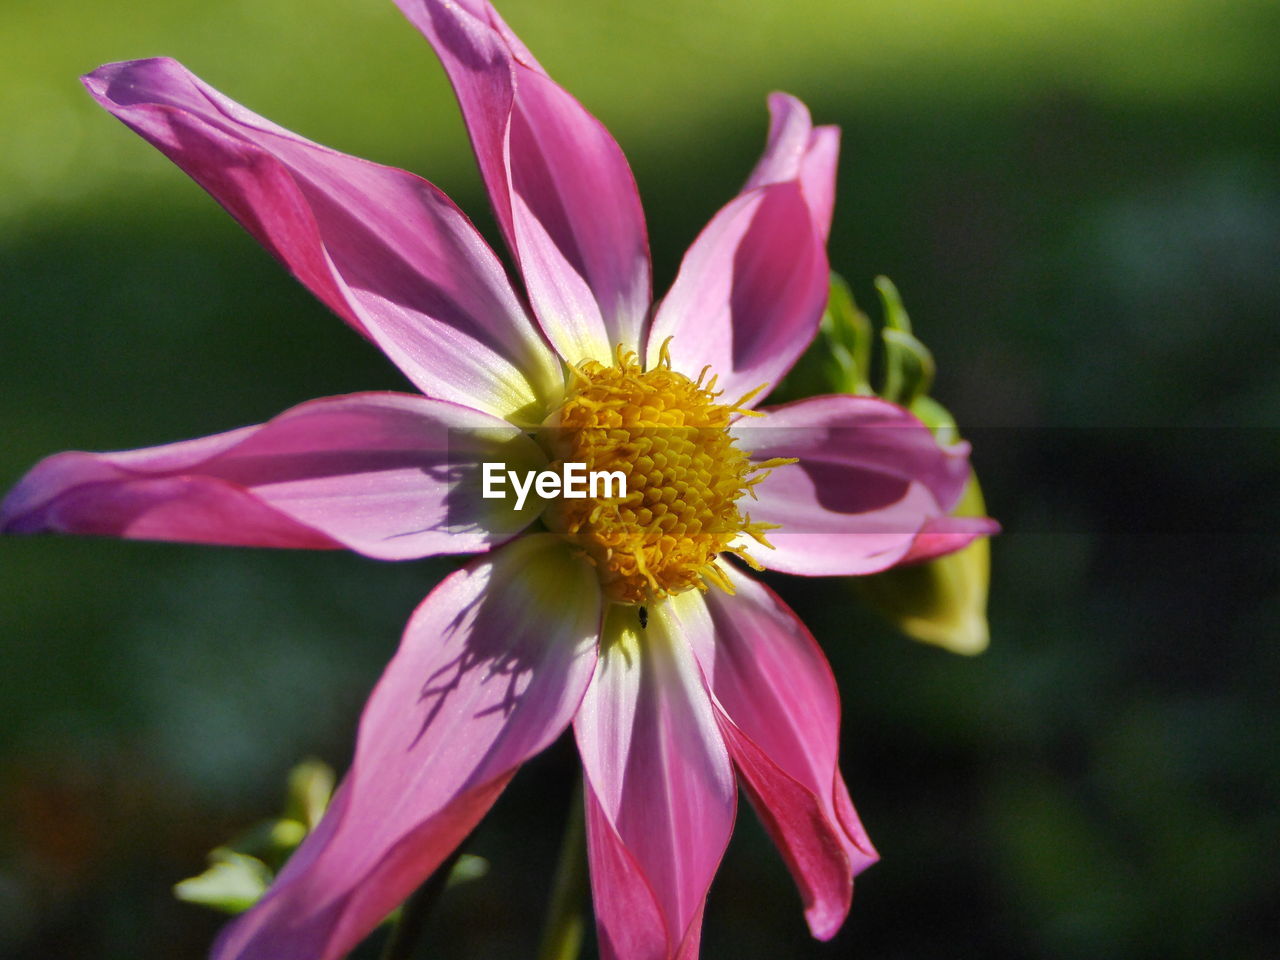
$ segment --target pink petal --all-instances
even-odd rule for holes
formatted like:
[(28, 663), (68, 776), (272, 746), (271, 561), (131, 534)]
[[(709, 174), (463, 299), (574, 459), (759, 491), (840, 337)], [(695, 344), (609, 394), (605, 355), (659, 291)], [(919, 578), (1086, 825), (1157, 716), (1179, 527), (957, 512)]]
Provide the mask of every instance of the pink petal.
[(591, 786), (584, 783), (588, 854), (601, 960), (644, 960), (669, 957), (667, 926), (652, 885), (618, 833)]
[(464, 215), (435, 186), (402, 170), (381, 166), (319, 146), (266, 121), (218, 93), (171, 59), (156, 59), (106, 65), (83, 79), (99, 103), (168, 156), (198, 182), (324, 303), (373, 341), (425, 393), (531, 423), (539, 422), (556, 400), (563, 385), (558, 364), (523, 311), (497, 258)]
[(213, 950), (214, 960), (333, 960), (347, 953), (440, 864), (481, 818), (522, 762), (548, 745), (566, 728), (592, 675), (602, 605), (595, 575), (557, 537), (535, 534), (473, 562), (444, 581), (413, 614), (398, 652), (370, 697), (362, 718), (353, 764), (335, 802), (314, 834), (308, 837), (259, 905), (227, 928)]
[(879, 571), (905, 561), (919, 533), (949, 512), (962, 493), (969, 474), (968, 444), (941, 447), (927, 427), (904, 409), (873, 397), (841, 395), (817, 397), (761, 411), (764, 418), (742, 418), (733, 431), (753, 458), (798, 457), (799, 463), (776, 468), (756, 489), (760, 503), (749, 505), (751, 519), (781, 525), (767, 534), (775, 549), (755, 548), (753, 555), (771, 569), (805, 575), (853, 575)]
[(1000, 524), (992, 518), (974, 517), (946, 516), (929, 519), (915, 538), (910, 549), (899, 563), (904, 564), (924, 562), (961, 550), (978, 537), (996, 535), (1000, 530)]
[(498, 220), (523, 273), (535, 313), (551, 341), (565, 358), (575, 362), (591, 357), (608, 361), (618, 343), (638, 349), (651, 299), (650, 259), (643, 215), (635, 182), (622, 151), (604, 126), (546, 74), (486, 0), (396, 0), (399, 7), (432, 43), (454, 86)]
[(772, 590), (733, 568), (734, 596), (713, 589), (704, 596), (714, 625), (714, 643), (698, 642), (694, 651), (714, 694), (722, 732), (748, 794), (799, 885), (810, 929), (819, 939), (829, 939), (841, 927), (850, 906), (854, 875), (878, 859), (851, 805), (838, 767), (840, 703), (834, 677), (819, 647), (801, 621)]
[(766, 149), (743, 188), (744, 192), (769, 184), (799, 179), (815, 220), (825, 240), (829, 232), (834, 206), (835, 179), (834, 174), (839, 152), (839, 128), (832, 126), (813, 128), (808, 108), (795, 97), (775, 91), (768, 99), (771, 120)]
[(692, 955), (696, 951), (705, 896), (733, 829), (736, 795), (731, 767), (706, 689), (684, 634), (712, 629), (704, 606), (695, 593), (682, 595), (650, 608), (647, 630), (640, 630), (635, 607), (613, 606), (607, 618), (595, 674), (574, 724), (587, 785), (588, 839), (594, 902), (602, 956), (638, 960)]
[[(648, 360), (655, 363), (659, 347), (669, 337), (674, 368), (694, 377), (707, 365), (731, 402), (759, 386), (776, 384), (814, 338), (827, 299), (829, 274), (825, 243), (831, 217), (839, 137), (834, 128), (812, 129), (807, 110), (796, 99), (776, 94), (770, 101), (773, 117), (768, 148), (742, 193), (718, 212), (687, 252), (671, 291), (659, 307), (648, 340)], [(767, 391), (763, 391), (748, 404), (758, 403)]]
[(404, 394), (367, 393), (316, 400), (294, 407), (264, 424), (164, 446), (113, 453), (62, 452), (39, 463), (0, 504), (0, 530), (11, 533), (58, 532), (236, 545), (311, 548), (346, 547), (380, 559), (409, 559), (433, 554), (477, 552), (516, 534), (537, 516), (538, 506), (529, 502), (518, 514), (509, 499), (480, 499), (479, 463), (508, 460), (517, 469), (540, 468), (546, 460), (534, 442), (505, 420), (452, 404)]

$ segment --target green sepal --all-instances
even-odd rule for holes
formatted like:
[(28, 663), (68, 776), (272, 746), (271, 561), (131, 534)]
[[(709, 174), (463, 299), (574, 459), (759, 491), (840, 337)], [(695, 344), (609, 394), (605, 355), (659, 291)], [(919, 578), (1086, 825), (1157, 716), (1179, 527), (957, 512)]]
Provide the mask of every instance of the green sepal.
[(874, 335), (871, 320), (857, 306), (849, 286), (838, 274), (830, 273), (828, 299), (814, 340), (770, 395), (769, 403), (780, 403), (812, 396), (815, 384), (821, 384), (818, 392), (875, 395), (869, 379)]
[(828, 303), (820, 324), (820, 336), (826, 341), (827, 353), (823, 362), (823, 372), (828, 383), (838, 392), (865, 395), (874, 394), (870, 382), (870, 371), (873, 333), (871, 321), (856, 305), (850, 286), (840, 275), (831, 272)]
[(912, 334), (910, 320), (897, 289), (887, 277), (879, 276), (874, 281), (883, 306), (885, 327), (880, 331), (884, 349), (885, 377), (881, 396), (890, 401), (910, 408), (916, 400), (927, 395), (933, 383), (936, 367), (932, 354), (924, 344)]
[(960, 439), (958, 428), (954, 419), (946, 408), (929, 396), (919, 396), (911, 403), (908, 410), (929, 428), (942, 445), (952, 445)]

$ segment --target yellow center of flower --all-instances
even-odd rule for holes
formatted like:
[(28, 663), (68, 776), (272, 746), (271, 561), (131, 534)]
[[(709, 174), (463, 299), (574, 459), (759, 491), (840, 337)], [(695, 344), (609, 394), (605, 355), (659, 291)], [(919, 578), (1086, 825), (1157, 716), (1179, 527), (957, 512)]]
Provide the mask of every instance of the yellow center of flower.
[(716, 561), (720, 552), (736, 553), (757, 570), (761, 567), (742, 547), (742, 534), (770, 548), (764, 533), (777, 525), (752, 521), (739, 504), (772, 468), (795, 461), (780, 458), (754, 463), (737, 447), (728, 427), (739, 416), (753, 414), (741, 406), (763, 388), (757, 388), (733, 404), (720, 403), (714, 376), (706, 383), (707, 368), (696, 381), (672, 369), (665, 342), (657, 366), (644, 371), (635, 354), (618, 349), (614, 366), (589, 360), (572, 367), (573, 380), (564, 404), (543, 430), (543, 444), (554, 459), (585, 464), (586, 471), (619, 471), (626, 477), (626, 497), (560, 498), (549, 505), (543, 517), (548, 527), (579, 547), (596, 568), (606, 597), (617, 603), (645, 604), (694, 588), (705, 590), (708, 580), (732, 593), (732, 585)]

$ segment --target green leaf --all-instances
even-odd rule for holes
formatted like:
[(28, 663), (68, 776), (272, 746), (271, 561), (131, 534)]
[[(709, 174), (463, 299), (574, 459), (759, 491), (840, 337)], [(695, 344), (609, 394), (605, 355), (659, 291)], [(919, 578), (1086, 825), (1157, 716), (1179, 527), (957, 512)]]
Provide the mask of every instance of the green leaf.
[(289, 775), (284, 817), (259, 821), (228, 844), (214, 849), (208, 856), (210, 866), (205, 872), (176, 884), (173, 891), (179, 899), (231, 913), (243, 912), (256, 903), (278, 870), (318, 823), (328, 804), (333, 791), (335, 778), (332, 769), (320, 761), (309, 760), (294, 766)]
[(271, 863), (281, 862), (297, 847), (308, 832), (306, 825), (292, 818), (280, 818), (261, 821), (238, 835), (226, 846), (234, 851), (250, 855)]
[(242, 913), (254, 905), (261, 897), (272, 880), (272, 872), (263, 862), (255, 858), (224, 847), (218, 847), (209, 854), (210, 866), (203, 873), (177, 883), (173, 889), (177, 898), (186, 902), (198, 904), (232, 914)]
[(319, 760), (310, 759), (296, 765), (289, 773), (284, 817), (303, 823), (307, 832), (314, 829), (328, 805), (335, 786), (335, 775), (332, 768)]

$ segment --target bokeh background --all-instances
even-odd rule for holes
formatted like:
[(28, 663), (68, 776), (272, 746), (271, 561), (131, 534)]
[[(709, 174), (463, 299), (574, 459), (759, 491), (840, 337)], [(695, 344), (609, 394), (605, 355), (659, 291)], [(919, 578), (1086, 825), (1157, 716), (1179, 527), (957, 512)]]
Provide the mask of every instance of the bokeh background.
[[(659, 290), (670, 281), (684, 246), (747, 174), (764, 138), (766, 91), (785, 88), (845, 131), (832, 260), (867, 306), (874, 274), (891, 275), (941, 366), (936, 393), (973, 437), (991, 510), (1008, 528), (994, 545), (990, 652), (971, 660), (908, 642), (856, 603), (847, 582), (777, 582), (829, 651), (845, 698), (845, 774), (883, 861), (861, 877), (850, 922), (832, 944), (809, 941), (789, 879), (747, 805), (708, 903), (705, 957), (1268, 958), (1280, 955), (1278, 591), (1280, 359), (1280, 6), (1270, 0), (700, 0), (507, 0), (500, 8), (548, 69), (606, 122), (630, 156), (648, 211)], [(313, 300), (174, 167), (90, 102), (75, 77), (107, 60), (173, 55), (232, 97), (314, 140), (427, 175), (495, 235), (452, 96), (427, 45), (384, 0), (6, 0), (0, 54), (0, 485), (7, 487), (38, 458), (65, 448), (117, 450), (251, 424), (312, 396), (406, 386), (390, 365)], [(201, 870), (206, 850), (278, 808), (286, 769), (306, 755), (346, 765), (358, 710), (413, 608), (449, 563), (385, 565), (355, 557), (36, 537), (0, 543), (0, 954), (9, 957), (180, 958), (201, 956), (222, 919), (172, 898), (170, 884)], [(563, 742), (525, 769), (471, 842), (493, 865), (486, 880), (449, 891), (432, 920), (421, 957), (531, 957), (576, 761)]]

